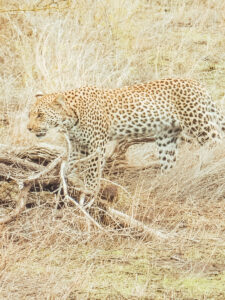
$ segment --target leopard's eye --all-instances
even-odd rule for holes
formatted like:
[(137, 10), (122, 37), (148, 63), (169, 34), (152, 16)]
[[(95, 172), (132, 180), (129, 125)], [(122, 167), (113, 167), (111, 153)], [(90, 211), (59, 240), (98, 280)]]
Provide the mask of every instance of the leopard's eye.
[(40, 112), (38, 112), (37, 117), (38, 118), (42, 117), (44, 115)]

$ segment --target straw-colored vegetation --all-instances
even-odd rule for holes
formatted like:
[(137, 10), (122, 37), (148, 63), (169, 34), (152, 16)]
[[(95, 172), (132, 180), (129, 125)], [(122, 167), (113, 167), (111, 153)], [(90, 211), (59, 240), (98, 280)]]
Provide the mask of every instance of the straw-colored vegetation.
[[(99, 229), (76, 207), (67, 201), (63, 203), (59, 196), (48, 188), (36, 185), (29, 193), (26, 209), (12, 222), (0, 225), (0, 299), (225, 299), (225, 170), (224, 141), (214, 147), (185, 144), (181, 146), (178, 164), (169, 174), (161, 175), (157, 167), (150, 167), (145, 170), (138, 168), (156, 161), (154, 144), (132, 146), (127, 153), (128, 168), (117, 173), (107, 173), (107, 179), (119, 185), (118, 194), (111, 207), (127, 214), (144, 224), (166, 234), (167, 240), (150, 235), (144, 230), (122, 225), (116, 217), (105, 216), (103, 222), (99, 221), (100, 211), (96, 218), (105, 230)], [(29, 106), (37, 91), (52, 92), (90, 85), (102, 87), (118, 87), (165, 77), (185, 77), (198, 79), (205, 83), (217, 104), (224, 109), (225, 65), (225, 2), (208, 0), (155, 0), (151, 1), (139, 0), (71, 0), (64, 1), (42, 0), (38, 1), (0, 0), (0, 129), (1, 149), (32, 146), (40, 142), (26, 128)], [(14, 208), (19, 188), (13, 181), (7, 181), (1, 177), (0, 186), (0, 218)], [(42, 141), (54, 146), (63, 144), (62, 136), (53, 132)]]

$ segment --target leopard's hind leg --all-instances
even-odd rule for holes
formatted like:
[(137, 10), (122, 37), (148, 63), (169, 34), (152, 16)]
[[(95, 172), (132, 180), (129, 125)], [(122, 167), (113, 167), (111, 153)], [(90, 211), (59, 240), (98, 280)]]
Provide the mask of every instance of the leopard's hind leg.
[(177, 158), (177, 154), (178, 138), (182, 129), (179, 127), (172, 127), (170, 128), (164, 129), (161, 133), (157, 135), (156, 139), (156, 143), (158, 147), (159, 158), (162, 172), (169, 169), (173, 167), (175, 163)]

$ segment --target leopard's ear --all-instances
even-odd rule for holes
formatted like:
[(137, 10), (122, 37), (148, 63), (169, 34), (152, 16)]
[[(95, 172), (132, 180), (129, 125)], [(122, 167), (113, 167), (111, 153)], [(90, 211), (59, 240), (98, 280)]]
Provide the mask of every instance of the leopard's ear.
[(60, 94), (58, 95), (57, 95), (51, 104), (51, 106), (52, 106), (57, 109), (62, 110), (67, 110), (67, 108), (64, 95)]
[(66, 103), (65, 96), (62, 94), (58, 94), (55, 98), (51, 104), (51, 105), (53, 108), (54, 109), (61, 113), (63, 117), (71, 117), (78, 120), (77, 121), (78, 123), (79, 119), (79, 115), (77, 111), (76, 110), (72, 110)]
[(37, 93), (35, 96), (37, 98), (44, 96), (44, 93), (40, 91), (38, 92)]

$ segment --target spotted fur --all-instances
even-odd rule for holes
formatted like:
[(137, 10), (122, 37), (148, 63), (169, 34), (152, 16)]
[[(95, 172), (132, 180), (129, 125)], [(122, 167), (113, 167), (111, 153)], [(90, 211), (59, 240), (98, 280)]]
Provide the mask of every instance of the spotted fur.
[(99, 89), (95, 87), (85, 87), (65, 92), (38, 96), (30, 111), (28, 129), (38, 136), (45, 135), (49, 128), (58, 127), (69, 134), (69, 138), (74, 148), (78, 145), (87, 149), (87, 153), (92, 155), (88, 163), (88, 168), (85, 178), (86, 187), (92, 191), (98, 189), (101, 175), (105, 160), (105, 147), (107, 142), (111, 140), (131, 139), (141, 137), (154, 137), (158, 147), (159, 159), (163, 170), (171, 168), (176, 160), (178, 139), (181, 135), (194, 138), (202, 145), (209, 140), (214, 141), (221, 138), (221, 129), (225, 131), (225, 119), (213, 103), (210, 96), (204, 87), (198, 81), (183, 79), (164, 79), (143, 84), (124, 87), (117, 89)]

